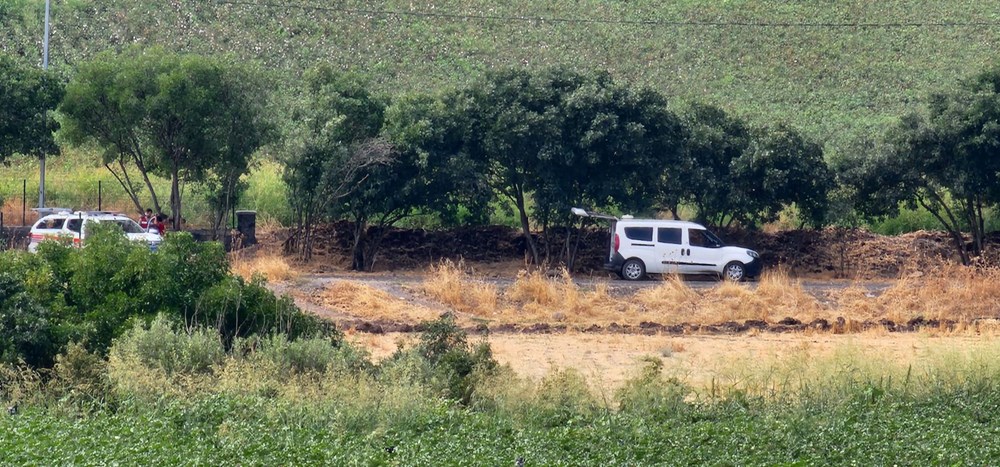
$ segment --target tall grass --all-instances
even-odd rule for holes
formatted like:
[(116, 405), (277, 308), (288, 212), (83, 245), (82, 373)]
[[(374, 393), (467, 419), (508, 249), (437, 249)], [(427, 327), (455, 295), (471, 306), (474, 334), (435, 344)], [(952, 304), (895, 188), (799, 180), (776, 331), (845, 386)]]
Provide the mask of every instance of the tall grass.
[[(6, 367), (0, 374), (0, 403), (18, 403), (18, 415), (0, 417), (0, 450), (6, 464), (74, 463), (86, 458), (112, 462), (179, 463), (196, 459), (204, 463), (281, 464), (491, 464), (524, 463), (589, 465), (724, 461), (736, 464), (816, 463), (877, 463), (888, 458), (901, 463), (990, 463), (997, 453), (992, 440), (1000, 372), (1000, 345), (992, 340), (966, 341), (963, 346), (928, 338), (923, 364), (904, 365), (849, 343), (828, 354), (817, 354), (807, 346), (710, 362), (716, 369), (715, 378), (703, 384), (666, 370), (658, 357), (645, 357), (633, 378), (612, 392), (595, 392), (584, 376), (573, 370), (556, 370), (538, 381), (521, 378), (506, 368), (474, 381), (477, 387), (468, 406), (442, 399), (440, 381), (426, 373), (429, 362), (410, 350), (375, 366), (362, 351), (316, 339), (289, 341), (279, 336), (237, 342), (231, 351), (218, 354), (218, 335), (156, 323), (137, 327), (114, 344), (109, 362), (82, 355), (64, 356), (59, 378), (42, 378), (34, 371)], [(71, 395), (106, 370), (105, 397), (84, 411)]]

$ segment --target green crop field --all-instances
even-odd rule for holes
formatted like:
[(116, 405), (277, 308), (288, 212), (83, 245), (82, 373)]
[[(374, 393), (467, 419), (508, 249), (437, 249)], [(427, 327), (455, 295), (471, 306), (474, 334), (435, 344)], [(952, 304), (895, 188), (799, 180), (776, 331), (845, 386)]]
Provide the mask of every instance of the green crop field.
[[(293, 81), (303, 69), (322, 61), (366, 73), (381, 90), (392, 93), (462, 85), (485, 70), (498, 67), (540, 67), (563, 63), (579, 69), (605, 69), (621, 79), (662, 90), (679, 106), (688, 101), (710, 102), (758, 123), (789, 122), (836, 151), (854, 138), (879, 132), (898, 115), (914, 108), (928, 92), (945, 89), (996, 60), (1000, 36), (1000, 4), (983, 0), (937, 1), (916, 0), (807, 2), (716, 0), (655, 1), (577, 0), (492, 2), (480, 0), (343, 2), (223, 1), (181, 2), (71, 0), (53, 4), (51, 61), (54, 72), (71, 75), (74, 64), (100, 51), (138, 44), (206, 54), (226, 54), (260, 62), (282, 81)], [(0, 9), (0, 50), (40, 62), (42, 0), (1, 0)]]

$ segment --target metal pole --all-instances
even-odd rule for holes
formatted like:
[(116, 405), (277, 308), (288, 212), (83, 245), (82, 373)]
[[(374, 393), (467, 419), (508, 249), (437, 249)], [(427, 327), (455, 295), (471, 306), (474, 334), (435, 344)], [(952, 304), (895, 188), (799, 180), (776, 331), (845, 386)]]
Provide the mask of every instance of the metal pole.
[(26, 223), (26, 179), (22, 179), (22, 221), (21, 225), (24, 226)]
[(102, 211), (102, 182), (100, 179), (98, 182), (98, 211)]
[[(43, 48), (43, 69), (47, 71), (48, 66), (49, 50), (50, 16), (50, 0), (46, 0), (45, 5), (45, 18), (44, 25)], [(45, 206), (45, 154), (43, 151), (40, 156), (40, 171), (39, 200), (38, 207), (41, 208)]]
[(48, 66), (49, 50), (49, 43), (50, 21), (50, 1), (46, 0), (45, 7), (44, 35), (43, 42), (43, 69), (47, 70)]

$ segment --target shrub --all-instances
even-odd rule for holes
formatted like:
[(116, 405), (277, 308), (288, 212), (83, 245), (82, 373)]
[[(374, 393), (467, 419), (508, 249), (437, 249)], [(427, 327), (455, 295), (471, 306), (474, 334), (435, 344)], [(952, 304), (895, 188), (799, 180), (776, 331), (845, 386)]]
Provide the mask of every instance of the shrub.
[(452, 315), (446, 314), (439, 319), (424, 324), (425, 328), (418, 344), (415, 348), (397, 351), (392, 357), (383, 361), (379, 368), (383, 376), (387, 374), (393, 374), (395, 379), (425, 384), (442, 397), (468, 405), (472, 399), (477, 385), (485, 376), (495, 372), (498, 365), (493, 357), (491, 347), (485, 342), (473, 346), (468, 343), (465, 332), (456, 324)]
[(87, 351), (85, 347), (78, 343), (70, 343), (63, 352), (56, 356), (56, 361), (51, 382), (58, 392), (64, 394), (64, 397), (82, 402), (95, 402), (104, 400), (108, 392), (109, 387), (106, 373), (107, 369), (107, 362), (98, 355)]
[(648, 357), (643, 359), (643, 365), (637, 377), (629, 380), (617, 391), (616, 396), (620, 411), (635, 416), (651, 416), (657, 419), (670, 418), (687, 408), (685, 399), (691, 390), (677, 378), (665, 378), (662, 373), (663, 363), (658, 357)]
[(35, 367), (50, 367), (61, 344), (48, 310), (35, 302), (26, 292), (23, 281), (8, 272), (0, 272), (0, 363), (16, 363), (20, 361)]
[(494, 371), (497, 365), (489, 345), (485, 342), (472, 346), (467, 342), (465, 332), (456, 324), (452, 315), (447, 314), (438, 320), (426, 324), (426, 328), (422, 334), (417, 349), (418, 354), (429, 363), (435, 374), (444, 385), (443, 389), (447, 397), (468, 405), (480, 374)]
[(221, 363), (225, 356), (218, 332), (201, 328), (182, 330), (165, 315), (159, 313), (147, 327), (140, 321), (136, 321), (132, 327), (116, 340), (111, 349), (112, 356), (122, 361), (137, 361), (146, 367), (162, 370), (167, 376), (177, 373), (187, 374), (208, 373), (214, 365)]
[(542, 380), (537, 390), (533, 410), (531, 417), (537, 425), (548, 427), (560, 426), (588, 420), (598, 413), (602, 408), (588, 386), (584, 377), (576, 369), (566, 369), (552, 372)]
[(167, 235), (158, 252), (153, 254), (144, 244), (131, 242), (113, 224), (89, 224), (86, 245), (79, 249), (53, 242), (42, 242), (36, 255), (15, 251), (0, 252), (0, 269), (6, 276), (0, 284), (0, 360), (13, 362), (22, 359), (30, 365), (48, 367), (54, 363), (55, 354), (68, 342), (75, 341), (100, 354), (106, 353), (114, 338), (126, 331), (133, 317), (148, 320), (160, 312), (192, 327), (209, 326), (219, 329), (227, 349), (234, 338), (262, 334), (284, 333), (293, 340), (299, 337), (316, 336), (335, 338), (339, 336), (332, 324), (301, 312), (288, 297), (278, 298), (263, 286), (263, 279), (258, 277), (248, 282), (229, 274), (221, 244), (196, 242), (190, 234), (182, 232)]
[(258, 275), (248, 283), (238, 276), (226, 276), (202, 294), (192, 314), (187, 317), (189, 324), (213, 327), (219, 331), (227, 348), (231, 346), (234, 338), (260, 334), (284, 333), (291, 341), (301, 337), (324, 337), (339, 340), (340, 335), (332, 323), (302, 312), (288, 296), (277, 297), (263, 285), (263, 279)]
[(328, 373), (332, 372), (350, 374), (355, 374), (370, 370), (371, 366), (365, 353), (345, 344), (326, 338), (307, 338), (290, 341), (285, 334), (276, 334), (266, 338), (258, 338), (248, 341), (243, 341), (238, 347), (244, 352), (254, 352), (258, 356), (273, 363), (281, 373)]

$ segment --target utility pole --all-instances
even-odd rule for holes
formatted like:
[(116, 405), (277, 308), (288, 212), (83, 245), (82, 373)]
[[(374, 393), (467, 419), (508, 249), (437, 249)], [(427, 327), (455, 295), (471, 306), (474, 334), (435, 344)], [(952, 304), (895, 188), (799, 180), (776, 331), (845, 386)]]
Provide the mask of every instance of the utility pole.
[[(45, 5), (44, 33), (43, 42), (43, 70), (47, 71), (48, 65), (49, 46), (50, 18), (50, 0), (46, 0)], [(45, 207), (45, 164), (46, 160), (44, 150), (40, 158), (40, 171), (39, 194), (39, 202), (38, 207), (41, 208)]]

